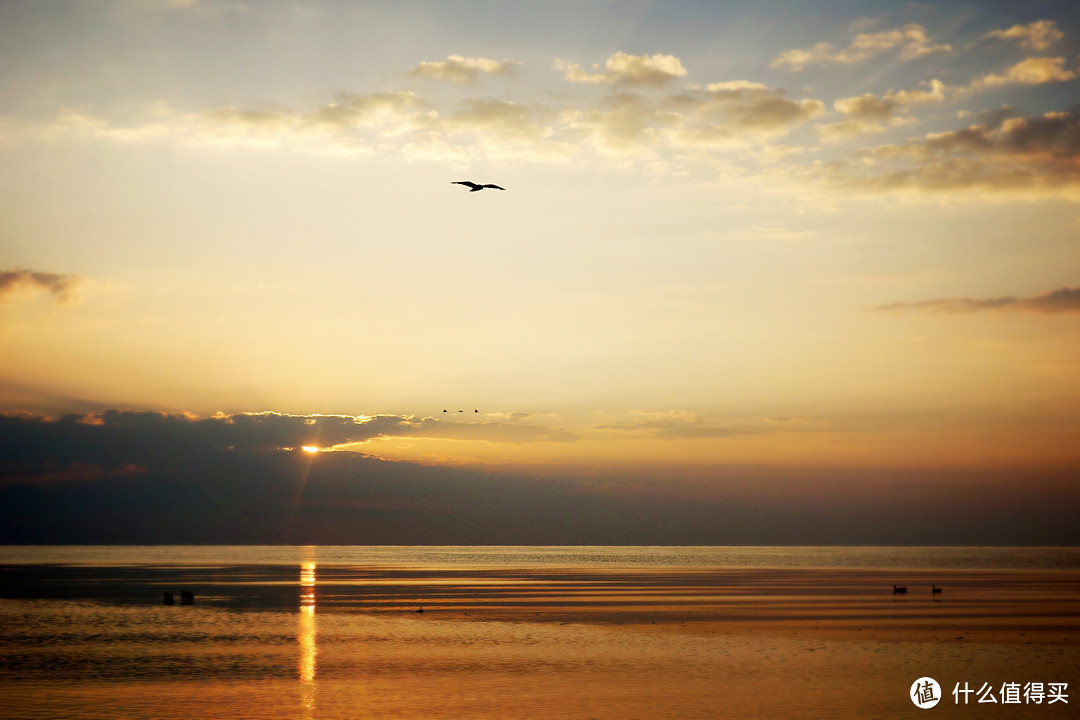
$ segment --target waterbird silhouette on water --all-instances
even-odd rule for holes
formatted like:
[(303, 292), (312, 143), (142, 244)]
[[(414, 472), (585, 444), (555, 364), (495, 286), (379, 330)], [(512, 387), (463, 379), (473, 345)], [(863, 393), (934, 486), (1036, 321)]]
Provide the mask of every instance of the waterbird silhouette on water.
[(907, 594), (907, 587), (899, 587), (894, 584), (893, 587), (893, 594)]
[(476, 192), (486, 188), (505, 190), (504, 188), (494, 184), (479, 184), (468, 181), (452, 181), (451, 184), (460, 184), (469, 187), (471, 192)]
[(941, 588), (937, 588), (936, 585), (932, 585), (932, 595), (942, 594), (942, 590)]

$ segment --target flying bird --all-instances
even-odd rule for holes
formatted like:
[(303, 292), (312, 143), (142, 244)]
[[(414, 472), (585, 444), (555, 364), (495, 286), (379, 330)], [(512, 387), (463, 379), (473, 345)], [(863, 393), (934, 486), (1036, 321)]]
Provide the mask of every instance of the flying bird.
[(469, 187), (471, 192), (476, 192), (486, 188), (505, 190), (504, 188), (494, 184), (486, 184), (482, 185), (468, 181), (452, 181), (452, 184), (460, 184)]

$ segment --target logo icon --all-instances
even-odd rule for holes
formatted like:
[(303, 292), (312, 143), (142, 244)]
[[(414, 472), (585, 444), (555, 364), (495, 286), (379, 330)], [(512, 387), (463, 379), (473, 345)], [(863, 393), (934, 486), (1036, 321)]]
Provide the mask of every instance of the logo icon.
[(910, 696), (914, 704), (921, 709), (928, 709), (937, 705), (941, 698), (941, 688), (937, 681), (929, 677), (921, 677), (914, 682), (911, 687)]

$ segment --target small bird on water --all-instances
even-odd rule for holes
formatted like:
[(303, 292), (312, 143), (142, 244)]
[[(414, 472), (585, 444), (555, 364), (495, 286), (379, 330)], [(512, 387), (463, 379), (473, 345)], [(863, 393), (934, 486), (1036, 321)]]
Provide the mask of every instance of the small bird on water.
[(494, 184), (479, 184), (468, 181), (452, 181), (451, 184), (460, 184), (469, 187), (471, 192), (476, 192), (486, 188), (505, 190), (504, 188)]

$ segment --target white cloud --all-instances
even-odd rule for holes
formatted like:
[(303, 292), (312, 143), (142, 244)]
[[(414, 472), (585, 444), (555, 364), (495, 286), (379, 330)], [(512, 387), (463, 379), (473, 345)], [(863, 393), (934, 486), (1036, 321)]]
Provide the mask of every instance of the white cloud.
[(1039, 58), (1028, 58), (1010, 67), (1002, 75), (992, 74), (986, 75), (972, 82), (970, 88), (977, 89), (1017, 84), (1036, 85), (1070, 80), (1076, 77), (1076, 72), (1064, 69), (1064, 58)]
[(825, 142), (839, 142), (858, 135), (870, 133), (880, 133), (889, 129), (917, 123), (915, 118), (898, 114), (906, 112), (911, 105), (943, 101), (947, 87), (937, 79), (930, 81), (928, 90), (919, 89), (900, 91), (890, 91), (883, 95), (865, 94), (861, 96), (840, 99), (834, 102), (834, 109), (846, 116), (844, 120), (835, 123), (820, 125), (814, 128)]
[(458, 55), (450, 55), (445, 61), (433, 62), (421, 62), (411, 71), (415, 74), (435, 79), (448, 81), (456, 83), (468, 83), (475, 82), (481, 74), (494, 75), (508, 75), (512, 73), (512, 68), (520, 63), (506, 59), (498, 61), (484, 58), (468, 58)]
[(624, 83), (630, 85), (640, 85), (661, 87), (686, 74), (686, 70), (679, 59), (674, 56), (661, 54), (647, 55), (631, 55), (618, 51), (606, 60), (604, 72), (590, 74), (578, 65), (557, 61), (557, 67), (565, 72), (565, 77), (569, 82), (599, 84)]
[(895, 117), (879, 120), (866, 119), (865, 117), (851, 117), (847, 119), (834, 123), (819, 125), (814, 128), (823, 141), (829, 143), (838, 143), (859, 135), (870, 134), (878, 134), (894, 128), (917, 124), (918, 121), (910, 117)]
[(1044, 50), (1056, 42), (1064, 38), (1064, 33), (1058, 28), (1053, 20), (1041, 20), (1024, 25), (1017, 24), (1005, 30), (996, 30), (985, 35), (983, 39), (996, 39), (1019, 42), (1023, 46), (1038, 51)]

